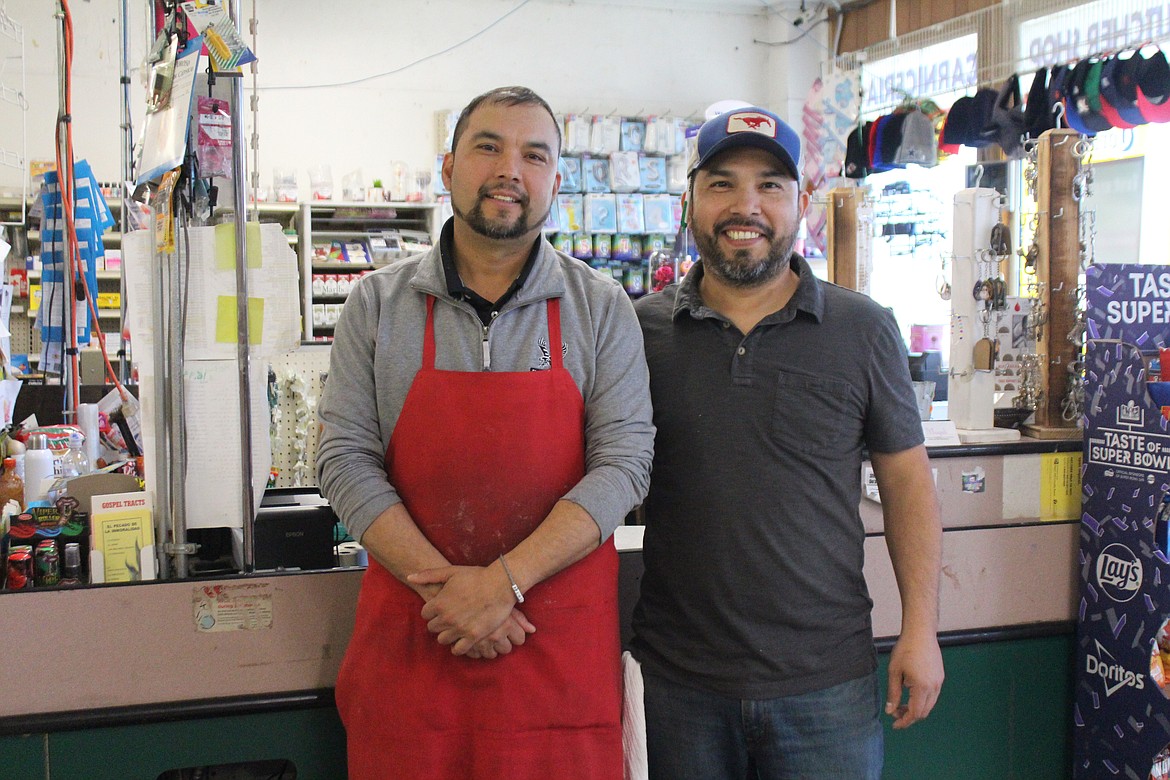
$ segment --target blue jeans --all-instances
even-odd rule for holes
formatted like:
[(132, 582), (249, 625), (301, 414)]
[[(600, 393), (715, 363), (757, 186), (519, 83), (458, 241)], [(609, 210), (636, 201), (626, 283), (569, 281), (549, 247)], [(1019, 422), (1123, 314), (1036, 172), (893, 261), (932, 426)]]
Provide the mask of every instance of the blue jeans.
[(880, 780), (883, 760), (883, 730), (879, 719), (882, 703), (876, 673), (817, 692), (765, 700), (734, 700), (674, 683), (644, 670), (649, 772), (650, 780), (864, 780)]

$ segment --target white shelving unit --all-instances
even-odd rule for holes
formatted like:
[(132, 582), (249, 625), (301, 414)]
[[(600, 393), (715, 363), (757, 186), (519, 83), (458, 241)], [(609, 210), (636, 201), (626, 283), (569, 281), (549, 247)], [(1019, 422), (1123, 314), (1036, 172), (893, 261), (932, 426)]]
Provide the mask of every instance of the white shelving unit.
[(328, 261), (321, 259), (329, 256), (328, 248), (348, 242), (364, 242), (368, 252), (371, 239), (391, 230), (415, 231), (427, 234), (435, 242), (440, 229), (437, 203), (418, 202), (352, 203), (319, 201), (300, 204), (297, 225), (301, 266), (303, 339), (307, 344), (332, 340), (332, 326), (314, 322), (314, 304), (339, 305), (345, 301), (345, 294), (315, 294), (313, 288), (313, 274), (334, 274), (352, 277), (380, 266), (389, 260), (368, 255), (370, 262)]

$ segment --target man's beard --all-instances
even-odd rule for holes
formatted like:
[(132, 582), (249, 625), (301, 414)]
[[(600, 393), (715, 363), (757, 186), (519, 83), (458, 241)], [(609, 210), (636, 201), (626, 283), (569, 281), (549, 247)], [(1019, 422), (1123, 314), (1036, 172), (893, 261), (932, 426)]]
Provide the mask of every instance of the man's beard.
[[(712, 233), (703, 233), (697, 230), (692, 231), (705, 271), (711, 273), (731, 286), (748, 288), (763, 285), (778, 276), (789, 262), (796, 239), (796, 230), (778, 236), (760, 223), (734, 219), (729, 219), (715, 225)], [(759, 232), (768, 242), (768, 251), (762, 259), (752, 260), (752, 250), (738, 250), (729, 256), (721, 250), (716, 237), (729, 228), (744, 228)]]
[(484, 214), (483, 203), (488, 197), (488, 193), (498, 188), (484, 185), (477, 194), (476, 203), (470, 211), (464, 212), (452, 202), (452, 211), (477, 233), (493, 240), (507, 240), (519, 238), (545, 222), (551, 209), (551, 204), (539, 221), (534, 224), (529, 223), (529, 197), (516, 193), (511, 193), (517, 200), (521, 208), (516, 220), (510, 223), (499, 220), (491, 220)]

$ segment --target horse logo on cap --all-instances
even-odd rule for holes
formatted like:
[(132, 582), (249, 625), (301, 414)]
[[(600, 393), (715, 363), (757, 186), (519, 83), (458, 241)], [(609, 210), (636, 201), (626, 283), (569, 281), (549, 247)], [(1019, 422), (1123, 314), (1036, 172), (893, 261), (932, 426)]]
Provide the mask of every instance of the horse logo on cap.
[(766, 114), (754, 112), (736, 113), (728, 117), (727, 134), (743, 132), (753, 132), (773, 138), (778, 134), (775, 120)]

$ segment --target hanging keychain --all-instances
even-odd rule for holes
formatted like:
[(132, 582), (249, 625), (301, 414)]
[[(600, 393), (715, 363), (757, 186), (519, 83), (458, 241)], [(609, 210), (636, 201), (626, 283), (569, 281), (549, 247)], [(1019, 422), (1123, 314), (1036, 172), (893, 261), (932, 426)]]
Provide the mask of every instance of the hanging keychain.
[(990, 338), (990, 310), (986, 308), (978, 314), (983, 327), (983, 337), (976, 342), (973, 352), (973, 367), (978, 371), (994, 371), (998, 350), (998, 342)]

